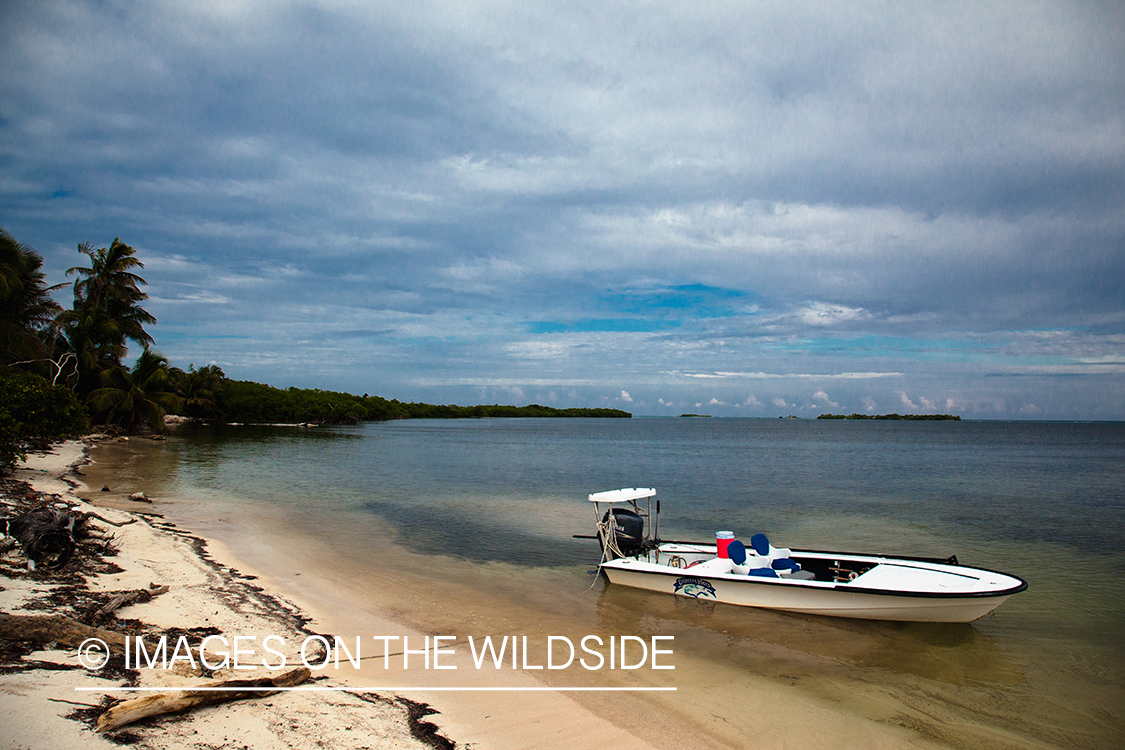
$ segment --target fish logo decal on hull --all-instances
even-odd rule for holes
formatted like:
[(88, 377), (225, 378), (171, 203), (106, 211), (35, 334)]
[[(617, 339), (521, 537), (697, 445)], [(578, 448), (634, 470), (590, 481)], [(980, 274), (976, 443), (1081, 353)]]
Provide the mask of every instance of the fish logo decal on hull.
[(712, 584), (708, 581), (704, 579), (695, 577), (683, 577), (677, 579), (674, 584), (674, 593), (696, 598), (706, 598), (717, 599), (717, 594)]

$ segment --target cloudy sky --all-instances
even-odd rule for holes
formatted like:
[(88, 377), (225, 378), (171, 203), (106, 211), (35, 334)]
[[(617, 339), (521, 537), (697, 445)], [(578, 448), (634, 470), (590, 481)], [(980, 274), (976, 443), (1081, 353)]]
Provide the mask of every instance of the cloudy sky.
[(127, 241), (144, 261), (157, 347), (181, 367), (218, 363), (231, 377), (435, 402), (614, 406), (642, 415), (807, 416), (831, 412), (951, 412), (974, 418), (1125, 419), (1125, 5), (1105, 3), (564, 2), (65, 2), (4, 0), (0, 13), (0, 226), (44, 255), (52, 283), (81, 261), (77, 243)]

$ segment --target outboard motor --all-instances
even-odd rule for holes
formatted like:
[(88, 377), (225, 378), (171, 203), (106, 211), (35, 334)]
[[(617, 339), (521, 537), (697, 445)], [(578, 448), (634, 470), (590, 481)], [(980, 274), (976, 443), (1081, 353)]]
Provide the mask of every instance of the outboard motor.
[[(598, 535), (605, 559), (616, 559), (618, 551), (622, 557), (630, 557), (643, 551), (644, 533), (644, 518), (632, 510), (624, 508), (612, 508), (605, 513), (599, 526)], [(615, 524), (615, 540), (616, 552), (611, 548), (609, 554), (605, 554), (607, 547), (605, 536), (609, 527), (611, 513)]]

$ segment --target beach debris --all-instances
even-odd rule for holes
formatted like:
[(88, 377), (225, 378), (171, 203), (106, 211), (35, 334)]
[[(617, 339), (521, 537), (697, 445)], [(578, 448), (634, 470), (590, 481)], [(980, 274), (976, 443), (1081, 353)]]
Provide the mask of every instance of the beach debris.
[(406, 698), (400, 697), (396, 701), (407, 711), (407, 719), (413, 736), (436, 750), (455, 750), (456, 743), (439, 733), (439, 727), (432, 722), (424, 721), (425, 717), (440, 713), (428, 704), (415, 701)]
[(106, 733), (140, 720), (164, 714), (180, 712), (198, 707), (251, 698), (258, 698), (276, 694), (276, 690), (262, 689), (273, 687), (278, 688), (291, 687), (301, 684), (310, 678), (312, 672), (304, 666), (276, 676), (251, 679), (230, 679), (197, 686), (203, 690), (185, 689), (153, 694), (121, 701), (110, 708), (98, 718), (95, 729), (100, 733)]
[(169, 591), (169, 587), (165, 585), (159, 585), (155, 583), (150, 583), (149, 589), (137, 589), (116, 594), (107, 604), (93, 614), (92, 621), (97, 622), (105, 620), (119, 608), (137, 602), (148, 602), (154, 597)]
[(440, 714), (428, 704), (415, 701), (402, 697), (385, 697), (376, 693), (355, 693), (355, 697), (368, 703), (397, 705), (405, 710), (407, 722), (412, 736), (424, 744), (436, 750), (455, 750), (457, 744), (441, 734), (438, 726), (432, 722), (425, 721), (425, 717)]
[(133, 501), (141, 502), (152, 503), (152, 500), (146, 496), (144, 492), (136, 492), (129, 495), (129, 499)]
[(126, 636), (118, 632), (86, 625), (65, 615), (23, 615), (0, 613), (0, 639), (11, 641), (28, 641), (38, 643), (55, 643), (68, 648), (76, 648), (89, 638), (96, 638), (106, 643), (111, 652), (124, 654), (126, 646)]
[[(114, 521), (104, 517), (99, 514), (91, 512), (83, 513), (85, 517), (96, 519), (102, 522), (117, 527), (121, 527), (135, 523), (139, 520), (134, 517), (129, 518), (123, 521)], [(99, 536), (96, 534), (91, 534), (91, 536)]]
[(0, 519), (0, 532), (10, 537), (0, 542), (0, 553), (4, 553), (19, 544), (28, 559), (28, 569), (34, 572), (40, 564), (47, 569), (54, 570), (60, 569), (68, 563), (78, 548), (79, 541), (90, 540), (95, 546), (91, 549), (103, 555), (115, 554), (115, 537), (92, 524), (90, 520), (95, 519), (117, 527), (137, 522), (134, 518), (121, 522), (114, 522), (95, 513), (75, 512), (65, 503), (41, 504), (18, 515)]
[(20, 544), (28, 558), (28, 570), (35, 570), (37, 564), (42, 564), (51, 569), (61, 568), (69, 561), (77, 546), (74, 535), (76, 518), (71, 516), (66, 506), (60, 508), (43, 505), (12, 518), (3, 519), (4, 533), (16, 539)]

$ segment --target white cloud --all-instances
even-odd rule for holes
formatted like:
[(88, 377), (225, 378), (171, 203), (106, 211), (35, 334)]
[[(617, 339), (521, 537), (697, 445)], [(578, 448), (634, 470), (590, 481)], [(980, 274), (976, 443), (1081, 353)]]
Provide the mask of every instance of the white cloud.
[(825, 391), (821, 390), (813, 394), (813, 399), (824, 402), (828, 407), (835, 408), (839, 408), (839, 403), (832, 401)]
[(794, 314), (799, 320), (807, 325), (820, 327), (833, 325), (843, 322), (862, 320), (870, 316), (861, 308), (850, 308), (845, 306), (820, 303), (814, 303), (798, 310)]
[(232, 303), (232, 299), (226, 296), (207, 291), (201, 291), (188, 294), (184, 294), (174, 297), (168, 297), (157, 295), (151, 295), (148, 302), (155, 305), (179, 305), (192, 304), (215, 305), (224, 305)]
[(899, 395), (902, 405), (911, 410), (916, 410), (917, 408), (904, 391), (898, 391), (897, 394)]
[(874, 413), (876, 409), (876, 402), (869, 396), (863, 397), (863, 403), (867, 412), (870, 413)]
[(524, 269), (516, 263), (494, 257), (486, 259), (477, 259), (470, 263), (459, 262), (437, 272), (442, 279), (434, 284), (434, 288), (444, 288), (464, 293), (488, 295), (509, 287), (524, 274)]
[(621, 389), (620, 395), (620, 399), (624, 401), (629, 403), (633, 402), (633, 399), (627, 391)]
[(778, 407), (784, 407), (788, 406), (787, 402), (783, 399), (779, 397), (775, 397), (772, 401), (773, 404)]

